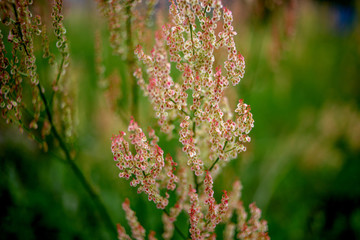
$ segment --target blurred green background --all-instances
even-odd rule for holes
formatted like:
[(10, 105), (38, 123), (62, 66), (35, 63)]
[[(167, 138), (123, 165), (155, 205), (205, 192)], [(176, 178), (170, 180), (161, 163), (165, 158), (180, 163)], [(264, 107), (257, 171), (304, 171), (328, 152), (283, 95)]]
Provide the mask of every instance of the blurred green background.
[[(240, 97), (251, 106), (255, 121), (255, 126), (250, 135), (252, 139), (247, 151), (228, 165), (215, 181), (216, 197), (219, 201), (222, 189), (231, 189), (232, 182), (239, 178), (244, 185), (242, 198), (246, 206), (255, 201), (262, 210), (263, 218), (268, 221), (270, 238), (278, 239), (360, 239), (360, 42), (359, 5), (354, 1), (225, 1), (224, 5), (233, 11), (237, 46), (244, 56), (246, 63), (246, 74), (240, 84), (227, 92), (233, 109)], [(159, 238), (162, 231), (161, 217), (162, 211), (158, 210), (124, 180), (117, 178), (118, 171), (112, 159), (110, 137), (127, 127), (117, 112), (128, 105), (127, 96), (126, 67), (122, 58), (113, 55), (108, 40), (108, 32), (105, 21), (96, 10), (96, 4), (92, 2), (66, 1), (64, 12), (66, 28), (71, 50), (71, 62), (69, 76), (77, 96), (73, 100), (77, 122), (76, 148), (78, 152), (76, 160), (86, 177), (99, 194), (110, 213), (113, 220), (128, 228), (121, 205), (126, 197), (130, 198), (132, 208), (136, 209), (139, 220), (147, 230), (155, 230)], [(0, 215), (0, 239), (111, 239), (92, 201), (65, 163), (59, 160), (56, 146), (50, 146), (50, 153), (43, 153), (33, 141), (13, 127), (0, 120), (0, 196), (2, 204)], [(146, 98), (140, 96), (140, 124), (145, 128), (156, 124)], [(174, 153), (179, 144), (176, 139), (169, 141), (163, 140), (159, 143), (167, 152)], [(100, 78), (97, 71), (96, 52), (100, 45), (104, 77)], [(167, 3), (161, 0), (157, 12), (163, 13)], [(186, 233), (187, 223), (179, 227)]]

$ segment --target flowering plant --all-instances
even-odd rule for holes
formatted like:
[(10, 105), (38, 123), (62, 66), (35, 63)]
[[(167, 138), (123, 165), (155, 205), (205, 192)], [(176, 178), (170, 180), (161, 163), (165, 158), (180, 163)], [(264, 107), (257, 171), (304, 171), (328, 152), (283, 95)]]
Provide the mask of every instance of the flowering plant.
[[(244, 75), (245, 65), (243, 56), (237, 51), (234, 40), (235, 32), (232, 25), (232, 13), (222, 5), (220, 0), (207, 1), (203, 0), (179, 0), (171, 2), (170, 11), (172, 23), (163, 26), (156, 34), (156, 43), (150, 54), (146, 54), (141, 46), (137, 46), (135, 52), (145, 71), (139, 68), (134, 73), (140, 87), (150, 100), (162, 131), (171, 137), (178, 136), (183, 153), (173, 158), (168, 154), (164, 157), (164, 151), (158, 144), (159, 139), (151, 128), (147, 136), (132, 117), (128, 128), (129, 136), (127, 141), (126, 133), (122, 131), (112, 138), (112, 152), (120, 172), (119, 177), (130, 180), (130, 185), (138, 188), (138, 193), (147, 193), (149, 201), (153, 201), (159, 209), (163, 209), (164, 239), (172, 239), (175, 229), (184, 239), (188, 238), (176, 225), (176, 220), (182, 210), (188, 214), (190, 224), (188, 236), (192, 239), (216, 239), (215, 229), (218, 224), (225, 224), (225, 229), (223, 233), (225, 239), (268, 239), (266, 220), (260, 220), (260, 211), (254, 204), (250, 205), (251, 218), (247, 219), (247, 214), (240, 199), (241, 182), (235, 181), (231, 192), (224, 191), (221, 202), (217, 204), (214, 197), (213, 179), (227, 162), (237, 157), (239, 153), (246, 151), (245, 143), (250, 142), (249, 133), (255, 124), (249, 106), (240, 99), (234, 114), (230, 110), (224, 92), (229, 85), (236, 86)], [(146, 234), (130, 207), (128, 198), (123, 205), (132, 233), (134, 239), (144, 239)], [(227, 52), (227, 59), (224, 63), (225, 72), (220, 66), (215, 68), (215, 51), (224, 48)], [(118, 225), (119, 239), (131, 239), (123, 226)], [(172, 74), (172, 65), (183, 74), (180, 79), (173, 79)], [(169, 206), (170, 193), (175, 195), (177, 200), (173, 206)], [(155, 239), (155, 232), (149, 232), (149, 239)], [(235, 223), (232, 216), (237, 216)]]
[[(178, 138), (183, 154), (172, 156), (165, 153), (153, 128), (145, 133), (136, 121), (136, 88), (132, 95), (134, 101), (131, 112), (135, 115), (131, 120), (128, 128), (129, 136), (123, 131), (112, 138), (112, 150), (116, 164), (120, 170), (119, 177), (130, 180), (130, 185), (137, 188), (138, 193), (143, 193), (163, 211), (164, 231), (162, 237), (169, 240), (174, 237), (175, 232), (183, 238), (202, 239), (216, 239), (217, 225), (224, 224), (224, 239), (268, 239), (266, 221), (260, 221), (260, 211), (254, 204), (250, 205), (251, 218), (247, 219), (247, 214), (240, 199), (242, 187), (240, 181), (235, 181), (230, 192), (224, 190), (221, 200), (217, 203), (214, 196), (213, 181), (224, 165), (246, 149), (245, 144), (250, 141), (249, 133), (255, 124), (249, 106), (240, 100), (233, 114), (223, 93), (229, 85), (237, 85), (244, 74), (245, 64), (243, 56), (237, 51), (234, 40), (235, 32), (232, 26), (232, 12), (222, 6), (221, 0), (206, 1), (188, 0), (172, 1), (170, 7), (171, 23), (163, 26), (156, 34), (155, 46), (148, 55), (141, 46), (134, 47), (141, 39), (134, 40), (132, 24), (141, 24), (141, 17), (133, 11), (139, 1), (127, 0), (121, 8), (116, 1), (99, 1), (110, 20), (111, 43), (117, 53), (122, 54), (125, 46), (128, 69), (132, 76), (129, 80), (135, 80), (152, 104), (161, 131), (169, 136)], [(0, 17), (6, 28), (0, 35), (0, 74), (1, 78), (0, 95), (0, 105), (2, 117), (9, 123), (14, 123), (40, 143), (44, 150), (48, 149), (47, 143), (54, 139), (61, 149), (65, 161), (94, 201), (99, 212), (112, 234), (117, 234), (120, 239), (144, 239), (146, 234), (130, 205), (130, 200), (125, 200), (123, 207), (132, 232), (131, 237), (126, 233), (124, 226), (118, 225), (117, 232), (102, 202), (75, 162), (75, 155), (71, 145), (74, 127), (72, 110), (68, 91), (69, 79), (66, 74), (69, 69), (69, 47), (63, 20), (61, 0), (55, 0), (52, 8), (51, 19), (56, 41), (56, 50), (59, 60), (50, 46), (46, 24), (42, 23), (40, 15), (32, 14), (32, 1), (26, 0), (0, 1)], [(39, 73), (35, 51), (38, 45), (42, 45), (43, 57), (49, 64), (46, 71), (53, 82)], [(188, 216), (189, 223), (188, 236), (179, 229), (177, 219), (182, 212)], [(224, 69), (215, 66), (215, 52), (223, 48), (227, 53), (227, 60), (223, 62)], [(152, 231), (148, 234), (148, 239), (155, 239), (156, 233)], [(183, 74), (177, 80), (174, 76), (174, 70)], [(149, 9), (153, 9), (155, 1), (148, 1)], [(140, 62), (136, 70), (135, 54)], [(119, 17), (124, 20), (125, 25), (116, 21)], [(24, 91), (26, 86), (32, 91)], [(125, 30), (126, 40), (122, 37)], [(170, 201), (170, 196), (176, 202)], [(7, 35), (7, 44), (4, 40)]]

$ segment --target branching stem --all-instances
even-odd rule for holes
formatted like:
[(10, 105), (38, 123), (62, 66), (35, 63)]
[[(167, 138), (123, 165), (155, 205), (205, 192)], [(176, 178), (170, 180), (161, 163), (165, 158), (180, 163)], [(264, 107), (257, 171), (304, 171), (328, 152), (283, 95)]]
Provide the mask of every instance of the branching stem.
[[(190, 115), (182, 109), (178, 110), (180, 111), (186, 115)], [(170, 98), (169, 100), (175, 104), (176, 107), (176, 102), (172, 99)]]
[[(220, 156), (218, 156), (217, 159), (216, 159), (208, 170), (209, 171), (211, 171), (215, 165), (216, 165), (220, 158)], [(229, 141), (226, 141), (223, 147), (223, 150), (225, 150), (226, 146), (228, 142)]]

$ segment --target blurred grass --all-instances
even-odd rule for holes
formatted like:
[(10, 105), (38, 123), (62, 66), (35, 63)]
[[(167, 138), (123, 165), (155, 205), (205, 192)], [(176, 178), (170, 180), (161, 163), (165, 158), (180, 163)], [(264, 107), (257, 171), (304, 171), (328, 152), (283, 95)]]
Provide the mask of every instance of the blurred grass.
[[(349, 30), (337, 29), (333, 23), (336, 9), (332, 6), (309, 2), (298, 5), (294, 35), (284, 36), (281, 31), (283, 24), (276, 15), (263, 21), (239, 21), (235, 29), (239, 32), (237, 45), (246, 59), (246, 74), (239, 86), (229, 91), (230, 104), (234, 107), (239, 97), (252, 106), (256, 126), (251, 133), (252, 141), (248, 146), (248, 151), (228, 165), (215, 181), (216, 199), (220, 199), (220, 192), (224, 189), (230, 190), (233, 180), (240, 178), (244, 186), (242, 198), (246, 206), (254, 200), (263, 211), (263, 217), (269, 221), (269, 235), (274, 239), (360, 239), (360, 111), (359, 79), (360, 73), (359, 23), (355, 21)], [(121, 204), (126, 197), (130, 198), (132, 208), (137, 210), (139, 220), (147, 230), (162, 232), (161, 211), (157, 209), (125, 181), (117, 177), (118, 171), (112, 159), (110, 136), (127, 127), (112, 107), (120, 102), (122, 108), (127, 108), (126, 71), (123, 59), (113, 55), (108, 43), (108, 34), (103, 22), (94, 13), (92, 9), (69, 8), (65, 16), (67, 31), (71, 52), (70, 78), (77, 92), (75, 100), (78, 133), (76, 147), (79, 151), (76, 160), (105, 203), (114, 222), (119, 222), (128, 229)], [(52, 154), (43, 154), (34, 143), (1, 121), (0, 147), (1, 165), (1, 197), (4, 209), (1, 214), (1, 239), (40, 239), (44, 238), (63, 239), (109, 239), (91, 200), (64, 163)], [(100, 29), (103, 62), (106, 77), (117, 76), (121, 85), (122, 99), (108, 97), (108, 90), (101, 88), (95, 67), (95, 29)], [(147, 99), (141, 96), (140, 103), (142, 128), (155, 124)], [(162, 140), (159, 144), (174, 156), (179, 143), (176, 139), (170, 141)], [(188, 225), (184, 224), (180, 227), (185, 234)]]

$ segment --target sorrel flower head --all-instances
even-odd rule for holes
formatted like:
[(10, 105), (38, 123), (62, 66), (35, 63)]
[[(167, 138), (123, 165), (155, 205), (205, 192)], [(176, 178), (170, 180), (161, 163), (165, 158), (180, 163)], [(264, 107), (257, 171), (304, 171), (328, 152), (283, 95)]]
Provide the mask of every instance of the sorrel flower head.
[[(225, 97), (225, 90), (231, 85), (236, 86), (244, 75), (245, 65), (243, 56), (237, 51), (233, 37), (237, 35), (232, 26), (232, 12), (222, 6), (221, 0), (178, 0), (171, 1), (170, 12), (172, 23), (163, 26), (156, 34), (154, 47), (149, 54), (145, 53), (142, 46), (138, 45), (134, 52), (145, 68), (138, 68), (134, 74), (141, 89), (150, 100), (162, 132), (171, 135), (177, 134), (183, 154), (174, 160), (169, 156), (164, 160), (163, 152), (157, 144), (158, 140), (152, 129), (149, 133), (149, 140), (132, 118), (129, 127), (131, 144), (136, 152), (134, 156), (128, 142), (124, 139), (125, 133), (121, 131), (118, 136), (113, 137), (112, 150), (120, 171), (120, 177), (131, 179), (131, 185), (135, 186), (140, 185), (138, 192), (145, 191), (160, 208), (167, 208), (169, 195), (161, 196), (159, 189), (166, 186), (167, 190), (174, 190), (176, 201), (169, 210), (165, 209), (162, 218), (165, 230), (162, 236), (166, 239), (172, 239), (175, 229), (184, 239), (188, 238), (176, 226), (176, 220), (181, 212), (187, 213), (190, 225), (188, 234), (193, 239), (216, 239), (215, 227), (219, 224), (225, 224), (224, 239), (236, 237), (244, 239), (268, 239), (266, 231), (266, 222), (260, 220), (260, 211), (254, 204), (250, 205), (251, 217), (248, 221), (241, 199), (241, 183), (236, 181), (231, 192), (223, 191), (221, 202), (217, 203), (214, 196), (213, 178), (218, 169), (229, 160), (236, 158), (237, 154), (246, 150), (245, 144), (251, 140), (248, 135), (254, 125), (251, 109), (241, 98), (238, 103), (236, 109), (231, 111)], [(227, 51), (227, 58), (223, 63), (224, 68), (214, 66), (215, 60), (215, 50), (221, 49)], [(173, 65), (181, 75), (175, 79), (173, 73)], [(233, 222), (235, 213), (239, 219)]]
[[(155, 46), (149, 55), (145, 54), (141, 46), (136, 47), (135, 53), (145, 66), (149, 80), (145, 81), (140, 67), (135, 73), (140, 87), (150, 99), (162, 130), (167, 133), (172, 133), (176, 127), (173, 123), (175, 119), (180, 119), (179, 141), (183, 144), (183, 149), (188, 159), (187, 163), (197, 176), (202, 175), (205, 169), (210, 170), (219, 166), (215, 164), (220, 160), (220, 165), (227, 161), (236, 157), (238, 153), (246, 150), (244, 143), (251, 141), (248, 134), (254, 125), (254, 121), (249, 106), (240, 100), (234, 115), (226, 114), (224, 92), (230, 84), (235, 85), (239, 83), (244, 74), (245, 64), (243, 56), (237, 50), (233, 38), (236, 34), (232, 26), (232, 12), (225, 8), (224, 9), (220, 0), (208, 1), (192, 1), (178, 0), (171, 2), (170, 13), (172, 20), (172, 24), (166, 25), (157, 33)], [(214, 64), (215, 60), (214, 50), (223, 49), (227, 51), (227, 58), (224, 62), (225, 72), (219, 66), (215, 68)], [(182, 73), (181, 78), (174, 80), (171, 75), (171, 62), (175, 64), (177, 69)]]

